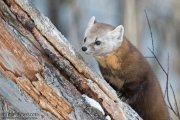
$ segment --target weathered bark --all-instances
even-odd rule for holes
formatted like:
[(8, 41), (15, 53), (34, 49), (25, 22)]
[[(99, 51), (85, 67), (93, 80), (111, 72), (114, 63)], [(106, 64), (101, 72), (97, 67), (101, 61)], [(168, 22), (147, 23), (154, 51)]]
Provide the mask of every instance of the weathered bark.
[[(118, 98), (115, 92), (99, 75), (95, 73), (78, 57), (78, 55), (66, 39), (52, 24), (48, 19), (41, 14), (30, 4), (28, 0), (1, 0), (0, 3), (0, 72), (0, 93), (19, 113), (37, 113), (35, 117), (39, 119), (44, 119), (79, 120), (104, 120), (106, 115), (110, 116), (112, 120), (140, 119), (138, 115), (127, 105), (121, 102)], [(105, 112), (105, 116), (97, 109), (91, 106), (81, 95), (85, 94), (99, 102)]]

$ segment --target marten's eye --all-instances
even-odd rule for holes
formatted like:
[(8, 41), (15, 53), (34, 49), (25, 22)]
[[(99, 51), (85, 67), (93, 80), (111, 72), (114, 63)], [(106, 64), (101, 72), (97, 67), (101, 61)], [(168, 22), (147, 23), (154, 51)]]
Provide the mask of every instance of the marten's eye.
[(96, 37), (96, 40), (94, 44), (96, 45), (100, 45), (101, 44), (101, 40), (100, 42)]
[(96, 45), (100, 45), (101, 43), (101, 41), (97, 41), (99, 40), (95, 41), (95, 43)]
[(84, 43), (85, 43), (87, 38), (84, 38)]

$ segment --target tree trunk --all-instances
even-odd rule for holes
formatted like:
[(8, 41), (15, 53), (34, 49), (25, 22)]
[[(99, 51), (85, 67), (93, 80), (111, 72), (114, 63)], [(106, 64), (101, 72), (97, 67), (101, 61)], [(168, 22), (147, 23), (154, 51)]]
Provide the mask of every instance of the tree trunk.
[[(28, 0), (1, 0), (0, 3), (0, 77), (0, 108), (0, 118), (6, 119), (7, 118), (32, 118), (48, 120), (54, 120), (58, 119), (63, 120), (104, 120), (108, 116), (113, 120), (127, 120), (125, 119), (137, 120), (141, 119), (128, 105), (120, 101), (116, 93), (98, 74), (93, 72), (78, 56), (79, 56), (74, 50), (70, 44), (66, 39), (53, 25), (49, 20), (36, 10)], [(103, 110), (102, 112), (93, 105), (91, 101), (92, 99), (96, 100), (101, 106)], [(81, 94), (86, 94), (87, 96), (83, 95)], [(12, 107), (7, 107), (8, 105)]]

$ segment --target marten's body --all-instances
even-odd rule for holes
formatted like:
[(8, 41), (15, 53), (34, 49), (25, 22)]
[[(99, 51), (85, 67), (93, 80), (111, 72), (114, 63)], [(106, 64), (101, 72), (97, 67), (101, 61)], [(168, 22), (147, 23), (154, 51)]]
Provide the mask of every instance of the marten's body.
[(112, 85), (114, 89), (121, 92), (123, 97), (127, 100), (128, 104), (145, 120), (168, 120), (168, 113), (166, 105), (164, 100), (163, 97), (159, 83), (148, 63), (138, 50), (128, 41), (124, 38), (121, 47), (109, 54), (104, 56), (100, 56), (96, 57), (97, 60), (99, 64), (100, 69), (104, 78)]
[[(169, 120), (169, 116), (166, 104), (164, 100), (160, 86), (158, 81), (150, 66), (147, 61), (139, 51), (123, 36), (124, 32), (123, 26), (118, 26), (117, 28), (113, 28), (113, 26), (101, 23), (95, 23), (95, 17), (93, 22), (92, 18), (89, 25), (90, 28), (86, 31), (85, 38), (86, 39), (84, 45), (87, 49), (83, 48), (83, 51), (87, 51), (87, 53), (93, 54), (96, 58), (99, 64), (100, 69), (104, 78), (111, 84), (113, 88), (122, 93), (122, 95), (130, 106), (145, 120)], [(108, 49), (105, 44), (110, 44)], [(117, 42), (116, 45), (112, 43)], [(103, 29), (107, 29), (104, 32)], [(93, 42), (90, 42), (90, 38)], [(111, 43), (109, 41), (112, 39)]]

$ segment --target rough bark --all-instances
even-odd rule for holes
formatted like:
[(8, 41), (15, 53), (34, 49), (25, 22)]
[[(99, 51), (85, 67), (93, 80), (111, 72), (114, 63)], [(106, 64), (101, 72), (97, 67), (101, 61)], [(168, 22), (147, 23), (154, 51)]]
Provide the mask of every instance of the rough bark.
[[(115, 92), (98, 74), (93, 72), (78, 56), (79, 56), (74, 50), (70, 44), (66, 39), (53, 25), (49, 20), (36, 10), (28, 0), (1, 0), (0, 3), (0, 76), (0, 94), (10, 103), (11, 103), (15, 110), (21, 113), (37, 113), (35, 117), (38, 119), (80, 120), (104, 120), (106, 115), (110, 116), (112, 120), (141, 119), (129, 106), (121, 102)], [(91, 106), (81, 95), (85, 94), (98, 102), (102, 107), (105, 112), (105, 116), (97, 109)]]

